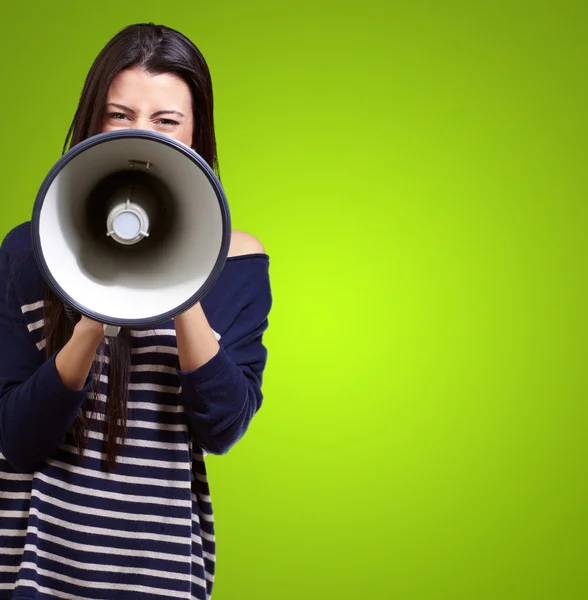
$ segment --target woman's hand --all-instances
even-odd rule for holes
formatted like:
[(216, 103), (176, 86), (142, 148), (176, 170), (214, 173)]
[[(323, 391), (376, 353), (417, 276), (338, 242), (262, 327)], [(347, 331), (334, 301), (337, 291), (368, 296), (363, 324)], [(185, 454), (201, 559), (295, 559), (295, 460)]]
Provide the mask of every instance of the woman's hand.
[(76, 324), (71, 338), (56, 356), (55, 362), (56, 368), (63, 383), (68, 388), (74, 390), (82, 390), (85, 386), (98, 348), (104, 337), (104, 325), (82, 315), (80, 319)]
[(82, 314), (80, 320), (76, 324), (74, 328), (74, 334), (77, 330), (82, 337), (88, 337), (92, 340), (94, 335), (98, 342), (101, 341), (104, 336), (104, 325), (85, 316)]
[(199, 302), (183, 313), (174, 318), (180, 370), (185, 371), (195, 370), (207, 362), (219, 352), (220, 346), (210, 326), (200, 303)]

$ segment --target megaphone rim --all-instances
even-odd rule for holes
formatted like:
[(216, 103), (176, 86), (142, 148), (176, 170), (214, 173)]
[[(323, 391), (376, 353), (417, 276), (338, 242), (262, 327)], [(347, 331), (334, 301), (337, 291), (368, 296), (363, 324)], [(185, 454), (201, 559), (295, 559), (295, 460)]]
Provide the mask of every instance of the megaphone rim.
[[(163, 134), (146, 130), (125, 129), (100, 133), (86, 139), (71, 148), (56, 161), (43, 180), (35, 199), (31, 222), (31, 242), (33, 254), (44, 279), (53, 292), (65, 303), (79, 313), (103, 324), (130, 328), (150, 326), (165, 322), (186, 311), (206, 296), (219, 277), (227, 260), (231, 238), (231, 222), (227, 199), (222, 184), (209, 164), (193, 149), (181, 142)], [(117, 319), (88, 309), (77, 302), (59, 286), (49, 269), (42, 252), (39, 224), (43, 202), (48, 190), (56, 177), (70, 161), (83, 152), (99, 144), (116, 139), (131, 139), (140, 138), (147, 139), (173, 147), (197, 164), (207, 177), (215, 192), (221, 213), (223, 233), (220, 251), (213, 268), (207, 279), (195, 294), (173, 309), (154, 316), (136, 319)]]

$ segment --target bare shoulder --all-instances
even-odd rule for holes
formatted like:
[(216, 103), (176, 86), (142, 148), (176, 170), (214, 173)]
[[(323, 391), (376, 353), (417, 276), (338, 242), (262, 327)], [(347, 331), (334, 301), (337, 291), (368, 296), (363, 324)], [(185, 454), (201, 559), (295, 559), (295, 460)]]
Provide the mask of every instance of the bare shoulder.
[(243, 231), (237, 230), (233, 230), (231, 234), (231, 239), (228, 256), (238, 256), (252, 254), (265, 254), (265, 250), (261, 242), (253, 235)]

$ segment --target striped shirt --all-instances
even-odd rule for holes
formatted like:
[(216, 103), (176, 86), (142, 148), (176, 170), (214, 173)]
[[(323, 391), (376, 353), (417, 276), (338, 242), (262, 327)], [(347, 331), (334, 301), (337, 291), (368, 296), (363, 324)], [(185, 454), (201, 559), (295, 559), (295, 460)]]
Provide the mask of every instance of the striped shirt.
[[(44, 284), (32, 255), (28, 222), (10, 231), (0, 249), (0, 600), (48, 599), (85, 600), (210, 599), (215, 574), (216, 552), (213, 514), (205, 462), (206, 453), (224, 454), (243, 436), (262, 401), (261, 385), (267, 354), (263, 341), (272, 301), (269, 280), (269, 257), (265, 254), (229, 257), (219, 278), (201, 304), (220, 345), (220, 351), (202, 367), (190, 372), (180, 371), (173, 321), (155, 327), (131, 329), (132, 350), (126, 440), (113, 472), (102, 467), (105, 456), (103, 427), (108, 385), (108, 351), (97, 352), (96, 363), (101, 368), (100, 393), (94, 396), (89, 383), (80, 391), (65, 388), (55, 367), (55, 355), (46, 359), (43, 314)], [(86, 412), (90, 426), (86, 453), (80, 458), (69, 429), (79, 410), (85, 410), (87, 398), (95, 401), (96, 410)]]

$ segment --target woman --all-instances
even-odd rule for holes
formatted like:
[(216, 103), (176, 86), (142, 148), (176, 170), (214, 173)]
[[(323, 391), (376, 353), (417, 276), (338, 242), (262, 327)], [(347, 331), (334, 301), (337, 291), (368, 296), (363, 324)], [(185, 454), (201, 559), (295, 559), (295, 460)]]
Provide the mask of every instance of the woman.
[[(227, 264), (213, 287), (200, 303), (157, 329), (123, 329), (116, 339), (105, 341), (102, 325), (84, 317), (76, 322), (69, 319), (61, 302), (46, 288), (31, 252), (29, 222), (8, 233), (0, 250), (0, 599), (66, 598), (71, 599), (210, 598), (215, 566), (213, 518), (204, 462), (205, 453), (223, 454), (242, 437), (262, 401), (261, 384), (267, 353), (262, 341), (272, 301), (269, 280), (269, 259), (257, 238), (233, 230)], [(64, 150), (97, 133), (120, 128), (148, 129), (169, 135), (193, 147), (218, 173), (213, 117), (212, 87), (207, 65), (196, 47), (183, 35), (167, 27), (143, 24), (125, 28), (106, 45), (90, 69)]]

